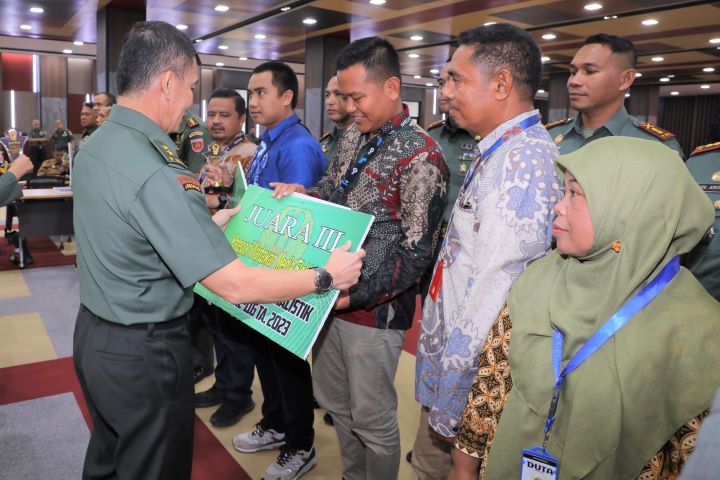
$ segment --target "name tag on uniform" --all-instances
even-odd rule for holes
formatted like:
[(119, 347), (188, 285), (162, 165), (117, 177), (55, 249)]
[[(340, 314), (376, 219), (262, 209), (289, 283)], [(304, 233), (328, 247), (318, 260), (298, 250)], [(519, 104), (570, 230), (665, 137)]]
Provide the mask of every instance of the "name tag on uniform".
[(521, 475), (520, 480), (557, 480), (559, 472), (559, 461), (538, 445), (530, 449), (523, 449), (522, 454)]

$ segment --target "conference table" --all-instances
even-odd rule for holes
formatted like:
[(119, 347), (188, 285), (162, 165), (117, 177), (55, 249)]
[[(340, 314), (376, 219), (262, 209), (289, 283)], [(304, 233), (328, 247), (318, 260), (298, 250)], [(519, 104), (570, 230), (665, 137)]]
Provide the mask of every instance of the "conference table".
[[(24, 189), (22, 197), (16, 201), (16, 206), (19, 223), (19, 246), (24, 238), (34, 236), (58, 236), (73, 235), (73, 195), (69, 187), (57, 187), (53, 188)], [(23, 248), (20, 248), (19, 267), (24, 268)]]

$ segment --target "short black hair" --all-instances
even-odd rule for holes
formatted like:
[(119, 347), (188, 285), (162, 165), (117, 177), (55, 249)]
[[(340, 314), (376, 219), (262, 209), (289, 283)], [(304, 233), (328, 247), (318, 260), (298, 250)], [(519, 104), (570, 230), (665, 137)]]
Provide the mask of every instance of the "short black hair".
[(196, 64), (196, 53), (190, 39), (173, 26), (165, 22), (157, 21), (149, 21), (135, 23), (125, 38), (117, 70), (117, 86), (119, 95), (123, 95), (141, 91), (147, 88), (156, 77), (163, 72), (170, 70), (179, 78), (183, 79), (188, 69)]
[(256, 74), (268, 71), (272, 72), (272, 83), (278, 90), (279, 94), (282, 94), (289, 89), (293, 95), (291, 102), (291, 108), (295, 109), (297, 105), (299, 88), (297, 76), (290, 66), (282, 62), (276, 61), (269, 61), (256, 66), (252, 73)]
[(245, 102), (243, 98), (236, 90), (229, 88), (221, 87), (214, 90), (211, 94), (208, 100), (208, 104), (213, 98), (227, 98), (234, 99), (235, 107), (235, 111), (237, 112), (238, 116), (242, 117), (246, 112), (246, 106)]
[(86, 107), (91, 109), (93, 108), (93, 104), (90, 102), (84, 102), (83, 105), (83, 107)]
[(112, 94), (108, 92), (98, 92), (93, 94), (93, 98), (99, 95), (104, 95), (107, 97), (108, 101), (108, 106), (111, 106), (116, 104), (117, 102), (116, 97)]
[(386, 40), (379, 37), (367, 37), (355, 41), (346, 46), (341, 50), (336, 59), (336, 70), (341, 71), (351, 67), (357, 64), (361, 64), (365, 69), (370, 77), (378, 82), (383, 82), (391, 77), (396, 77), (401, 80), (400, 64), (398, 54), (394, 47)]
[(633, 42), (627, 38), (621, 36), (599, 33), (586, 38), (584, 45), (593, 44), (601, 44), (610, 48), (612, 52), (624, 56), (628, 61), (630, 68), (635, 68), (637, 63), (637, 51)]
[(477, 63), (481, 63), (495, 71), (505, 68), (511, 73), (514, 81), (524, 95), (525, 99), (533, 99), (541, 81), (542, 69), (541, 52), (536, 42), (528, 32), (513, 25), (500, 23), (467, 30), (461, 33), (458, 40), (460, 46), (465, 45), (474, 48), (472, 57)]

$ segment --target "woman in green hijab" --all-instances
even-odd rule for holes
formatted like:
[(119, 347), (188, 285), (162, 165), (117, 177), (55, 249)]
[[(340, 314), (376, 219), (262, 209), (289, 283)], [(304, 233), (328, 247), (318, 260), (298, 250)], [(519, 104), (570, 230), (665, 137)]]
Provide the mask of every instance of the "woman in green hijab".
[[(522, 450), (545, 444), (546, 452), (559, 461), (559, 479), (664, 479), (663, 466), (680, 461), (663, 457), (664, 446), (680, 429), (684, 435), (697, 430), (699, 414), (708, 408), (720, 383), (720, 306), (685, 268), (678, 269), (675, 258), (689, 251), (702, 239), (714, 220), (713, 208), (676, 153), (658, 143), (626, 137), (606, 137), (558, 159), (558, 167), (565, 176), (565, 198), (554, 208), (557, 215), (553, 227), (558, 249), (531, 265), (516, 283), (507, 300), (512, 327), (509, 357), (509, 376), (490, 408), (494, 414), (485, 423), (491, 431), (479, 436), (488, 440), (481, 457), (485, 480), (508, 480), (521, 478)], [(546, 439), (544, 433), (558, 372), (574, 367), (560, 383), (554, 417)], [(692, 434), (675, 441), (675, 455), (685, 456), (692, 445)], [(468, 410), (484, 403), (471, 395)], [(640, 302), (639, 311), (633, 311), (634, 302)], [(501, 373), (508, 376), (507, 365)]]

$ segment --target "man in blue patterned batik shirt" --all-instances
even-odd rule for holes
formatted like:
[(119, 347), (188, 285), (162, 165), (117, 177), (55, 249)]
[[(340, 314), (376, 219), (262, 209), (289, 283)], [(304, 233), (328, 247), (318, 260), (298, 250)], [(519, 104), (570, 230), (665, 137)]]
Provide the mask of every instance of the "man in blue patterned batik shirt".
[(441, 94), (449, 99), (449, 115), (455, 125), (481, 137), (451, 215), (445, 239), (433, 275), (428, 296), (425, 300), (416, 364), (416, 398), (422, 406), (421, 421), (413, 450), (412, 464), (420, 479), (446, 478), (451, 466), (451, 448), (477, 368), (479, 355), (491, 327), (504, 307), (507, 292), (529, 262), (545, 254), (550, 244), (549, 229), (553, 206), (558, 199), (559, 183), (553, 163), (559, 153), (532, 104), (541, 78), (540, 51), (531, 36), (521, 29), (505, 24), (497, 24), (463, 32), (448, 69), (448, 79)]

